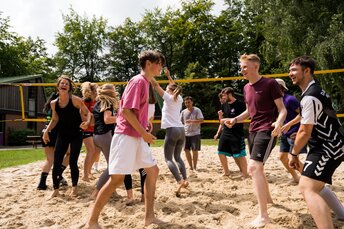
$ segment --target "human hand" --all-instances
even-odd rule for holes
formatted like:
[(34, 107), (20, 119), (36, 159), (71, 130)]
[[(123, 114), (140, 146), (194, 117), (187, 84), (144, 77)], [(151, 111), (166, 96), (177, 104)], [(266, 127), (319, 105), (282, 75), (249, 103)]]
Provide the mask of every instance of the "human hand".
[(90, 123), (85, 121), (81, 123), (80, 126), (81, 129), (86, 130), (88, 128), (89, 124)]
[(281, 135), (281, 124), (280, 126), (279, 122), (275, 121), (277, 122), (272, 123), (272, 125), (270, 126), (274, 127), (273, 132), (272, 130), (271, 136), (276, 137)]
[(46, 143), (50, 142), (50, 138), (47, 130), (44, 130), (42, 138), (45, 144), (48, 144)]
[(299, 171), (301, 167), (301, 165), (298, 157), (296, 156), (294, 156), (290, 154), (288, 155), (289, 165), (289, 166), (294, 169)]
[(164, 69), (164, 74), (165, 72), (166, 76), (170, 76), (170, 72), (168, 68), (166, 66)]
[(223, 114), (222, 110), (220, 110), (217, 112), (218, 114), (219, 119), (222, 119), (223, 118)]
[(151, 144), (155, 144), (156, 137), (151, 134), (152, 133), (145, 132), (142, 137), (143, 137), (144, 141)]
[(286, 133), (289, 131), (290, 127), (288, 124), (286, 124), (281, 127), (281, 132)]
[(218, 138), (218, 134), (215, 134), (214, 136), (214, 140), (217, 140)]
[(225, 124), (228, 128), (232, 128), (237, 122), (237, 119), (235, 118), (229, 118), (231, 119), (227, 119), (224, 123), (224, 126)]

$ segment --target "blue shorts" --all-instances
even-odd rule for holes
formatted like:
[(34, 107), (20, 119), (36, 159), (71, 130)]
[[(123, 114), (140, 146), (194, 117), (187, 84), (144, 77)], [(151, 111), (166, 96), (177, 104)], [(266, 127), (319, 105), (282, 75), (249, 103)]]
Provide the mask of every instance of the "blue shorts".
[[(280, 138), (280, 152), (283, 153), (290, 153), (292, 151), (294, 144), (294, 139), (292, 139), (284, 135), (283, 134)], [(307, 146), (305, 146), (301, 151), (300, 153), (305, 153), (306, 155), (307, 151)]]

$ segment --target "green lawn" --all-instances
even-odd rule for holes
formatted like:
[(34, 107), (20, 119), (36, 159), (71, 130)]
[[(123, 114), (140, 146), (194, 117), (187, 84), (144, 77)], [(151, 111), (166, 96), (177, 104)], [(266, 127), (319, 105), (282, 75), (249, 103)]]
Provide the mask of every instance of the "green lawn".
[[(29, 149), (7, 150), (0, 150), (0, 169), (9, 167), (13, 166), (22, 165), (41, 160), (45, 160), (45, 155), (42, 148), (37, 148), (39, 149)], [(215, 141), (212, 139), (202, 139), (202, 145), (217, 145), (219, 141)], [(153, 147), (160, 147), (163, 145), (164, 141), (165, 140), (159, 139), (155, 141), (155, 144), (150, 145)], [(85, 151), (84, 147), (82, 151)]]
[(45, 155), (42, 148), (38, 149), (30, 149), (10, 150), (0, 150), (0, 169), (8, 167), (26, 164), (37, 161), (42, 160), (44, 160), (45, 156)]

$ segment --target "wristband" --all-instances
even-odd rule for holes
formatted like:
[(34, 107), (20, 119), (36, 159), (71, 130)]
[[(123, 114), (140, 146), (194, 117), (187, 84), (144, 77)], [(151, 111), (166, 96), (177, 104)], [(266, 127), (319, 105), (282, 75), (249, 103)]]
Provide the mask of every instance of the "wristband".
[(296, 154), (292, 154), (294, 153), (290, 152), (291, 155), (297, 157), (299, 155)]
[(237, 124), (237, 118), (234, 118), (235, 122), (234, 124)]

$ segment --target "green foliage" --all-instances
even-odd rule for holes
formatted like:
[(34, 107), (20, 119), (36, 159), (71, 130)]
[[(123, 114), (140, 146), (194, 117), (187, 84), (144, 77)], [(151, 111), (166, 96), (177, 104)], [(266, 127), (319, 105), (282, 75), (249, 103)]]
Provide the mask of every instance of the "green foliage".
[(217, 133), (218, 127), (211, 126), (207, 126), (203, 125), (201, 128), (201, 135), (202, 139), (213, 139), (216, 133)]
[(34, 130), (30, 129), (26, 129), (18, 130), (11, 129), (9, 133), (8, 142), (9, 145), (16, 145), (14, 146), (26, 145), (28, 144), (26, 141), (26, 137), (29, 135), (35, 135), (35, 134)]
[(10, 31), (10, 22), (8, 18), (1, 17), (1, 11), (0, 13), (0, 77), (16, 76), (25, 75), (39, 74), (46, 75), (51, 73), (52, 69), (50, 65), (50, 59), (47, 54), (45, 45), (45, 41), (39, 38), (35, 40), (31, 38), (25, 38), (19, 35), (14, 32)]
[(156, 139), (164, 139), (166, 134), (166, 130), (164, 129), (160, 129), (156, 132), (155, 136), (158, 138)]
[(73, 78), (82, 81), (89, 81), (94, 82), (100, 80), (100, 76), (105, 69), (105, 63), (104, 56), (102, 55), (105, 48), (106, 40), (108, 35), (106, 31), (107, 21), (101, 17), (99, 19), (94, 16), (90, 19), (80, 16), (71, 8), (69, 14), (63, 16), (64, 24), (64, 28), (63, 32), (58, 32), (55, 43), (59, 50), (56, 55), (56, 59), (59, 72), (68, 74)]

